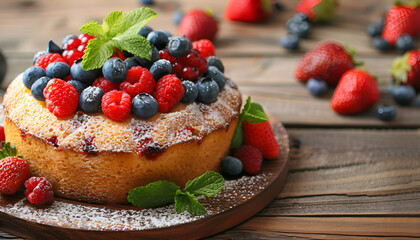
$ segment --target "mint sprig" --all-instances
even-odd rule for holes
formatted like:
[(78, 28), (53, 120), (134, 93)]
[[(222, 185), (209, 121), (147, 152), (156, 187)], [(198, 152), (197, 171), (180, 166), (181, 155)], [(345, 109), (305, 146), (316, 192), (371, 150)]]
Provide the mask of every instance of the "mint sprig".
[(171, 203), (175, 203), (175, 212), (180, 213), (186, 210), (192, 215), (195, 216), (204, 215), (206, 211), (203, 205), (198, 201), (197, 196), (203, 195), (207, 197), (211, 197), (217, 194), (224, 186), (224, 178), (217, 172), (209, 171), (194, 179), (187, 182), (185, 187), (182, 191), (175, 183), (167, 181), (161, 181), (153, 182), (145, 186), (135, 188), (129, 191), (128, 201), (134, 205), (143, 208), (150, 208), (162, 206)]
[(103, 21), (102, 25), (95, 21), (93, 21), (83, 25), (80, 29), (81, 33), (86, 33), (97, 37), (89, 41), (84, 54), (82, 63), (82, 67), (85, 71), (99, 68), (112, 56), (114, 48), (124, 50), (143, 58), (150, 59), (151, 58), (152, 50), (150, 43), (143, 37), (137, 34), (142, 27), (150, 20), (156, 16), (155, 12), (149, 8), (139, 8), (123, 14), (122, 11), (112, 11)]
[(0, 144), (1, 147), (0, 152), (0, 159), (2, 159), (8, 157), (16, 157), (23, 159), (23, 157), (21, 156), (17, 156), (17, 151), (16, 147), (9, 142), (2, 141)]
[(231, 144), (230, 148), (237, 148), (242, 145), (243, 139), (243, 134), (242, 121), (246, 121), (250, 123), (257, 123), (269, 121), (261, 105), (255, 102), (251, 102), (251, 97), (248, 97), (245, 104), (241, 114), (240, 113), (239, 121), (236, 127), (235, 131)]

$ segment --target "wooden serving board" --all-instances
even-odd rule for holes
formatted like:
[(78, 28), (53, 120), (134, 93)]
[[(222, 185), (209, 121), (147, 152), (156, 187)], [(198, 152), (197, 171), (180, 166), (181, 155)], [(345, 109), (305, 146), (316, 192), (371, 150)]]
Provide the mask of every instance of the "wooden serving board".
[(165, 207), (150, 209), (142, 209), (126, 205), (97, 205), (78, 202), (61, 198), (57, 198), (51, 206), (37, 207), (29, 203), (21, 192), (12, 196), (0, 196), (0, 230), (22, 237), (32, 239), (132, 239), (145, 238), (174, 239), (191, 239), (200, 238), (212, 235), (232, 227), (251, 217), (261, 210), (276, 197), (284, 185), (288, 172), (289, 150), (289, 141), (285, 128), (276, 119), (270, 118), (272, 127), (280, 147), (280, 155), (276, 160), (264, 160), (260, 174), (254, 176), (244, 175), (235, 179), (226, 179), (226, 184), (222, 191), (212, 198), (198, 198), (207, 210), (207, 214), (200, 217), (192, 217), (186, 212), (179, 214), (174, 213), (173, 204)]

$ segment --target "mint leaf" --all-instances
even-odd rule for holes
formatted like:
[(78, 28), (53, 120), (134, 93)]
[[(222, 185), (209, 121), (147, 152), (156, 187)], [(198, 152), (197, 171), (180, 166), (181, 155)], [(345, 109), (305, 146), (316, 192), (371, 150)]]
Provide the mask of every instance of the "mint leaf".
[(120, 27), (122, 23), (123, 19), (123, 15), (122, 11), (111, 11), (113, 12), (109, 13), (103, 21), (102, 27), (104, 31), (105, 32), (109, 32), (114, 35), (117, 34)]
[[(131, 35), (123, 34), (113, 38), (119, 45), (121, 48), (134, 54), (138, 56), (147, 55), (145, 56), (151, 56), (152, 52), (152, 49), (150, 44), (147, 39), (137, 34), (133, 35)], [(150, 60), (150, 57), (149, 58), (148, 60)]]
[(185, 193), (178, 189), (175, 195), (175, 209), (176, 213), (180, 213), (185, 211), (186, 210), (187, 204), (189, 200)]
[(241, 146), (243, 142), (243, 133), (242, 122), (243, 121), (239, 120), (237, 125), (235, 129), (234, 135), (231, 142), (230, 148), (232, 149), (237, 148)]
[(209, 171), (194, 179), (187, 182), (184, 189), (185, 192), (188, 192), (196, 196), (203, 195), (207, 197), (211, 197), (215, 195), (223, 188), (224, 184), (224, 179), (219, 173), (211, 171)]
[(138, 8), (124, 14), (124, 19), (121, 27), (121, 32), (124, 32), (124, 34), (132, 35), (136, 35), (139, 31), (146, 23), (158, 15), (151, 9), (149, 8)]
[(17, 151), (16, 147), (9, 142), (2, 141), (0, 144), (1, 145), (0, 154), (0, 159), (2, 159), (8, 157), (17, 157), (23, 159), (23, 157), (21, 156), (17, 156)]
[(158, 182), (153, 182), (145, 186), (135, 188), (129, 191), (129, 194), (127, 198), (129, 202), (138, 207), (147, 208), (163, 206), (167, 204), (175, 202), (174, 198), (175, 194), (179, 188), (175, 183), (167, 181), (156, 181)]
[(188, 192), (185, 192), (185, 197), (186, 195), (188, 199), (187, 206), (187, 210), (190, 214), (194, 216), (198, 216), (206, 214), (206, 210), (204, 207), (197, 199), (194, 195)]
[(83, 57), (82, 63), (82, 67), (85, 71), (94, 69), (101, 68), (102, 66), (109, 58), (113, 53), (113, 49), (118, 46), (117, 42), (113, 40), (109, 41), (100, 36), (97, 36), (99, 37), (90, 40), (85, 50), (85, 54)]
[(102, 27), (96, 21), (92, 21), (88, 23), (83, 25), (80, 29), (81, 32), (96, 36), (99, 35), (103, 35), (104, 33), (104, 31)]
[(257, 104), (259, 103), (251, 102), (251, 97), (248, 97), (248, 98), (245, 105), (240, 117), (242, 121), (246, 121), (250, 123), (256, 123), (269, 121), (261, 105)]

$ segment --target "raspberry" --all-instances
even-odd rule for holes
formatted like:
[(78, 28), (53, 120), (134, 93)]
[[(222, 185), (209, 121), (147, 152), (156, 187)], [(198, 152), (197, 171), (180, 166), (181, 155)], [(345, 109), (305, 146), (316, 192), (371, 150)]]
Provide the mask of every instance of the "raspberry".
[(98, 87), (104, 91), (102, 92), (106, 92), (104, 93), (114, 90), (118, 90), (119, 88), (119, 84), (117, 83), (113, 83), (109, 81), (103, 77), (98, 77), (100, 78), (95, 79), (93, 83), (92, 82), (92, 86), (97, 87)]
[(124, 121), (129, 115), (131, 111), (132, 101), (131, 103), (131, 98), (129, 94), (122, 91), (115, 90), (111, 90), (113, 91), (108, 92), (103, 95), (102, 100), (101, 107), (104, 114), (106, 116), (112, 120), (120, 122)]
[(261, 165), (263, 158), (261, 151), (257, 148), (253, 146), (249, 145), (244, 145), (237, 149), (235, 153), (235, 157), (241, 160), (244, 169), (248, 174), (253, 175), (259, 173)]
[(66, 50), (70, 50), (75, 49), (81, 44), (81, 40), (77, 38), (74, 37), (74, 38), (69, 39), (65, 45), (64, 44), (64, 49)]
[(38, 205), (49, 204), (51, 204), (54, 200), (54, 195), (51, 183), (44, 177), (32, 177), (26, 181), (25, 184), (25, 195), (30, 203)]
[(208, 63), (206, 59), (204, 58), (200, 58), (200, 60), (198, 66), (199, 73), (202, 74), (206, 73), (208, 69)]
[(45, 71), (47, 67), (50, 63), (55, 62), (65, 62), (63, 58), (62, 58), (60, 54), (54, 53), (50, 53), (43, 55), (37, 58), (37, 59), (34, 65), (36, 67), (42, 67)]
[(180, 58), (177, 60), (185, 65), (193, 67), (197, 67), (199, 63), (200, 58), (200, 54), (197, 50), (193, 49), (194, 50), (191, 50), (184, 56)]
[(28, 164), (23, 160), (19, 158), (15, 157), (6, 157), (0, 161), (0, 192), (7, 194), (14, 194), (30, 175), (30, 170)]
[(143, 68), (139, 66), (135, 67), (132, 67), (132, 68), (128, 70), (126, 79), (124, 82), (120, 83), (119, 88), (123, 91), (127, 93), (133, 98), (138, 94), (141, 93), (145, 93), (152, 94), (154, 91), (155, 86), (155, 82), (154, 78), (150, 72), (145, 68)]
[(199, 76), (200, 75), (199, 71), (196, 67), (192, 67), (188, 66), (184, 68), (183, 69), (180, 74), (179, 72), (179, 77), (180, 77), (184, 80), (188, 80), (192, 81), (196, 80)]
[(179, 78), (174, 75), (168, 74), (161, 78), (156, 84), (156, 90), (154, 96), (158, 103), (159, 107), (159, 111), (163, 113), (169, 112), (173, 108), (174, 108), (181, 99), (185, 91), (183, 86)]
[(193, 47), (193, 49), (197, 49), (201, 54), (201, 57), (206, 58), (210, 56), (215, 56), (215, 48), (211, 41), (210, 41), (207, 39), (201, 39), (203, 40), (196, 41), (192, 43)]
[(75, 112), (77, 108), (79, 99), (79, 95), (76, 89), (69, 83), (65, 81), (55, 78), (50, 80), (45, 88), (43, 93), (45, 98), (45, 102), (48, 109), (53, 114), (57, 117), (65, 117), (69, 116)]
[(168, 49), (163, 49), (159, 51), (160, 60), (161, 59), (165, 59), (171, 62), (172, 63), (176, 62), (175, 61), (175, 58), (171, 55)]
[(62, 55), (66, 63), (71, 67), (77, 59), (82, 58), (84, 54), (84, 52), (73, 49), (75, 50), (65, 50)]

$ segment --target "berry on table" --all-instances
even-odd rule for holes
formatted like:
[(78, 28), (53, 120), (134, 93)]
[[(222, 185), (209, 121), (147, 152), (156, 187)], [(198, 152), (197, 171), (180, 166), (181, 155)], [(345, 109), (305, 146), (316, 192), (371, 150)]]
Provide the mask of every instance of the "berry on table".
[(68, 117), (76, 111), (78, 105), (79, 99), (79, 95), (76, 89), (69, 83), (65, 81), (58, 79), (51, 79), (48, 83), (43, 92), (44, 94), (47, 109), (57, 117)]
[(185, 55), (192, 49), (192, 45), (189, 39), (185, 37), (174, 37), (170, 39), (168, 45), (168, 50), (170, 54), (174, 57), (181, 57)]
[(283, 48), (290, 50), (295, 50), (299, 48), (299, 42), (300, 40), (298, 36), (291, 34), (290, 34), (283, 37), (282, 37), (280, 41)]
[(131, 113), (132, 103), (131, 98), (129, 94), (122, 91), (116, 90), (112, 90), (112, 91), (105, 93), (102, 98), (101, 108), (105, 116), (112, 120), (120, 122), (124, 121), (130, 114)]
[(93, 81), (92, 86), (97, 87), (98, 87), (103, 90), (102, 91), (106, 93), (107, 92), (114, 90), (118, 90), (120, 85), (119, 83), (114, 83), (107, 80), (107, 79), (103, 77), (99, 77)]
[(143, 26), (138, 33), (138, 35), (143, 36), (141, 37), (147, 38), (148, 34), (154, 30), (151, 27), (147, 26)]
[(111, 58), (105, 62), (102, 68), (102, 72), (104, 77), (109, 81), (115, 83), (119, 83), (123, 82), (126, 78), (127, 74), (127, 69), (123, 61), (119, 58)]
[(70, 74), (70, 68), (68, 64), (64, 62), (54, 62), (50, 64), (49, 64), (46, 69), (46, 75), (51, 78), (56, 78), (63, 79)]
[(221, 166), (223, 172), (231, 176), (237, 176), (241, 173), (243, 169), (243, 165), (241, 161), (238, 158), (230, 156), (227, 156), (222, 159)]
[(153, 5), (154, 4), (154, 0), (140, 0), (140, 3), (144, 5)]
[(201, 53), (201, 57), (206, 58), (206, 57), (215, 56), (215, 48), (211, 41), (207, 39), (200, 39), (202, 40), (194, 41), (192, 44), (193, 48), (196, 49)]
[(154, 97), (147, 93), (140, 93), (133, 98), (132, 103), (132, 113), (136, 116), (143, 119), (153, 117), (157, 112), (159, 107), (157, 101)]
[(164, 59), (161, 59), (157, 61), (153, 63), (153, 64), (150, 68), (150, 72), (156, 81), (157, 81), (165, 75), (170, 74), (172, 71), (172, 65), (169, 61)]
[(219, 89), (218, 85), (214, 80), (209, 77), (204, 77), (206, 78), (202, 78), (197, 81), (197, 87), (198, 93), (197, 100), (202, 103), (208, 104), (213, 102), (216, 100), (219, 93)]
[(156, 84), (156, 89), (153, 97), (157, 100), (159, 107), (159, 112), (166, 113), (173, 109), (181, 99), (184, 94), (184, 88), (179, 78), (172, 74), (168, 74), (159, 79)]
[(87, 89), (87, 85), (80, 81), (76, 80), (71, 80), (67, 82), (69, 83), (76, 89), (79, 94), (81, 94), (86, 87)]
[(395, 119), (397, 112), (394, 106), (390, 105), (379, 105), (376, 109), (376, 114), (377, 118), (383, 121), (392, 121)]
[(408, 34), (403, 34), (396, 40), (395, 47), (398, 50), (404, 52), (414, 49), (415, 49), (415, 46), (414, 41), (412, 36)]
[(392, 91), (392, 97), (397, 104), (402, 106), (406, 106), (410, 105), (416, 96), (416, 94), (415, 90), (412, 86), (406, 85), (401, 85), (397, 87)]
[(104, 94), (104, 90), (103, 92), (101, 88), (95, 87), (90, 86), (83, 90), (84, 91), (80, 94), (79, 101), (79, 105), (82, 110), (86, 113), (95, 113), (99, 111), (100, 110), (102, 97)]
[(48, 53), (44, 55), (38, 57), (34, 65), (36, 67), (42, 67), (45, 71), (47, 67), (50, 63), (57, 62), (65, 62), (61, 55), (56, 53)]
[(220, 91), (225, 88), (226, 80), (223, 74), (224, 73), (221, 73), (217, 67), (211, 66), (209, 67), (208, 68), (208, 72), (207, 70), (206, 76), (208, 76), (217, 83), (218, 87), (219, 87), (219, 91)]
[(185, 36), (192, 41), (196, 41), (201, 39), (205, 39), (214, 40), (216, 36), (218, 29), (218, 24), (214, 18), (206, 12), (202, 10), (193, 10), (185, 14), (180, 23), (178, 27), (178, 36)]
[(288, 21), (287, 20), (286, 26), (289, 32), (290, 33), (299, 37), (304, 37), (308, 36), (311, 30), (311, 27), (309, 23), (305, 21), (301, 22), (298, 22), (292, 20), (292, 19)]
[(154, 46), (159, 50), (164, 49), (168, 43), (169, 42), (169, 38), (168, 37), (164, 32), (160, 31), (151, 31), (147, 36), (147, 40)]
[(51, 78), (45, 76), (40, 78), (32, 85), (31, 90), (31, 94), (36, 100), (41, 101), (45, 101), (45, 98), (43, 92), (48, 83), (51, 79)]
[(252, 175), (258, 174), (260, 171), (261, 166), (263, 158), (261, 151), (257, 148), (253, 146), (249, 145), (244, 145), (242, 146), (236, 150), (234, 156), (240, 160), (242, 162), (244, 170), (249, 174)]
[(380, 22), (374, 23), (369, 24), (366, 30), (369, 36), (372, 37), (380, 36), (382, 33), (383, 28), (385, 20), (384, 18), (381, 18)]
[(82, 59), (77, 59), (71, 67), (70, 69), (71, 75), (73, 78), (73, 79), (81, 81), (86, 84), (89, 85), (91, 85), (94, 80), (100, 75), (100, 69), (96, 69), (92, 70), (84, 71), (81, 65)]
[(26, 70), (25, 71), (22, 76), (23, 82), (26, 88), (31, 89), (31, 87), (34, 83), (35, 81), (44, 76), (46, 76), (46, 73), (44, 69), (40, 67), (31, 67)]
[(179, 25), (179, 24), (181, 21), (184, 15), (185, 14), (181, 11), (179, 10), (175, 10), (177, 11), (174, 11), (172, 15), (172, 19), (175, 25)]
[(23, 160), (17, 157), (6, 157), (0, 161), (0, 192), (6, 194), (10, 194), (8, 195), (14, 194), (30, 175), (30, 170), (28, 164)]
[(379, 36), (372, 38), (372, 45), (375, 49), (382, 50), (387, 50), (391, 49), (391, 46), (388, 41)]
[(218, 68), (223, 74), (224, 72), (224, 66), (222, 62), (218, 57), (214, 56), (211, 56), (206, 58), (208, 65), (209, 66), (214, 66)]
[(326, 82), (321, 80), (313, 79), (315, 78), (310, 78), (307, 83), (307, 89), (313, 96), (318, 97), (319, 97), (327, 93), (328, 89), (328, 86)]
[(187, 80), (181, 82), (184, 88), (184, 94), (180, 101), (185, 104), (186, 104), (194, 102), (198, 95), (198, 92), (197, 87), (195, 83)]
[(251, 145), (259, 149), (263, 155), (264, 158), (268, 159), (272, 159), (276, 158), (279, 154), (279, 147), (277, 142), (274, 136), (274, 134), (269, 121), (252, 123), (254, 122), (249, 122), (245, 120), (243, 123), (243, 140), (246, 145)]
[(151, 94), (154, 92), (155, 84), (155, 80), (151, 73), (145, 68), (143, 68), (139, 66), (131, 68), (128, 72), (127, 76), (125, 81), (119, 84), (119, 89), (127, 93), (133, 98), (140, 93), (146, 93)]
[(30, 203), (37, 205), (51, 204), (54, 200), (54, 195), (52, 186), (50, 182), (44, 177), (32, 177), (26, 181), (25, 184), (25, 195)]

